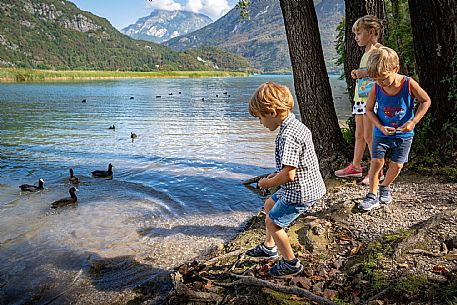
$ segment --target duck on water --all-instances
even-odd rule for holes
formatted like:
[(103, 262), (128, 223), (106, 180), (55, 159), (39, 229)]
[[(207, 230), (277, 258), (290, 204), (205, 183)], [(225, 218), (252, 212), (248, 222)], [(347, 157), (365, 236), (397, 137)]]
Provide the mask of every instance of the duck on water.
[(43, 179), (39, 179), (38, 184), (38, 186), (33, 185), (25, 184), (20, 185), (19, 187), (21, 190), (22, 191), (34, 192), (39, 191), (44, 189), (44, 181)]
[(77, 201), (77, 197), (75, 193), (78, 190), (74, 187), (73, 187), (69, 189), (70, 197), (64, 198), (54, 201), (51, 205), (52, 208), (58, 208), (63, 207), (67, 205), (76, 203)]
[(74, 172), (72, 168), (69, 169), (70, 173), (69, 182), (73, 184), (79, 184), (80, 182), (79, 178), (75, 176), (74, 177)]
[(93, 177), (100, 178), (112, 178), (113, 174), (112, 167), (113, 169), (113, 165), (110, 163), (107, 171), (100, 170), (96, 170), (91, 172), (93, 176)]

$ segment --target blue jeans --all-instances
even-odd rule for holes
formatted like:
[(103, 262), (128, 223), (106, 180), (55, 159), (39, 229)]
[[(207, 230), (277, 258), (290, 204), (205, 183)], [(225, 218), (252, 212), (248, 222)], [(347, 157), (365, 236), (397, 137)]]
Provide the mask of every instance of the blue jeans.
[(409, 154), (413, 139), (413, 137), (400, 138), (380, 137), (373, 137), (372, 144), (372, 158), (384, 159), (388, 150), (392, 150), (391, 160), (397, 163), (402, 164), (407, 163)]
[(297, 204), (291, 203), (279, 196), (276, 193), (271, 196), (271, 198), (275, 203), (271, 210), (270, 210), (268, 215), (273, 222), (280, 227), (284, 228), (288, 226), (297, 218), (314, 204), (316, 200), (311, 200), (303, 203)]

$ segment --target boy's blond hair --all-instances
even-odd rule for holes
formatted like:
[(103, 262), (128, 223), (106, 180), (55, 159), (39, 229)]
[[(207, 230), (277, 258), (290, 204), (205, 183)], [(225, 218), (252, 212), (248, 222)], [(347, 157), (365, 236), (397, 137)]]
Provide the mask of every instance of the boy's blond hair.
[(292, 111), (294, 105), (294, 101), (291, 93), (289, 89), (285, 86), (277, 84), (273, 82), (268, 82), (261, 85), (256, 91), (252, 97), (249, 104), (249, 112), (252, 116), (256, 116), (269, 114), (274, 111), (281, 116), (285, 116), (286, 113)]
[(367, 63), (367, 72), (370, 77), (376, 77), (384, 75), (389, 72), (393, 71), (395, 68), (399, 67), (399, 58), (396, 52), (390, 48), (386, 47), (382, 47), (375, 49), (371, 50)]
[(382, 27), (382, 25), (380, 21), (376, 16), (372, 15), (367, 15), (360, 18), (355, 21), (352, 27), (352, 32), (355, 33), (360, 32), (358, 31), (364, 30), (369, 31), (370, 29), (374, 29), (375, 31), (375, 37), (379, 37)]

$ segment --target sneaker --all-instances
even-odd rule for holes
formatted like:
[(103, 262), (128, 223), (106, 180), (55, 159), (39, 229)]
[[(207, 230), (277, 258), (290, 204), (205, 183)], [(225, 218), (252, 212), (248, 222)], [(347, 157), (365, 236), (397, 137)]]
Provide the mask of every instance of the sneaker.
[[(369, 183), (369, 179), (368, 175), (366, 176), (365, 176), (363, 180), (361, 182), (362, 185), (367, 185), (368, 187)], [(384, 180), (385, 176), (384, 177), (383, 171), (380, 171), (378, 177), (379, 175), (379, 181), (380, 181)]]
[(270, 250), (265, 247), (262, 243), (253, 248), (248, 250), (246, 253), (249, 256), (258, 258), (271, 259), (278, 257), (278, 251), (276, 246), (275, 246)]
[(363, 201), (358, 204), (358, 209), (365, 211), (369, 211), (380, 206), (379, 200), (376, 195), (370, 192), (369, 192), (363, 200)]
[(300, 261), (297, 258), (297, 262), (293, 265), (287, 262), (282, 258), (281, 258), (276, 265), (275, 265), (268, 271), (269, 275), (279, 277), (279, 276), (296, 275), (302, 272), (304, 268)]
[(390, 189), (388, 186), (381, 186), (383, 185), (379, 186), (379, 201), (384, 204), (388, 204), (392, 202), (391, 190)]
[(346, 168), (335, 171), (335, 176), (341, 178), (346, 178), (350, 177), (361, 178), (362, 176), (362, 168), (356, 170), (351, 162)]

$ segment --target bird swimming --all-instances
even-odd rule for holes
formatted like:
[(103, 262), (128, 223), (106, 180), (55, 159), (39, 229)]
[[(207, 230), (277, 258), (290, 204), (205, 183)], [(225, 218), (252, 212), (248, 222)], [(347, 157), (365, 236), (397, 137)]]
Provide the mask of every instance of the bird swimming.
[(77, 191), (79, 191), (74, 187), (72, 187), (69, 189), (70, 197), (64, 198), (54, 201), (51, 205), (52, 208), (59, 208), (67, 205), (76, 203), (77, 201), (77, 197), (75, 193)]
[(19, 187), (22, 191), (26, 191), (33, 192), (38, 191), (44, 189), (44, 181), (43, 179), (39, 179), (38, 184), (38, 186), (33, 185), (25, 184), (20, 185)]
[(113, 129), (114, 130), (115, 129), (115, 125), (114, 124), (107, 129)]
[(112, 178), (113, 174), (112, 167), (113, 169), (113, 165), (110, 163), (107, 171), (100, 170), (96, 170), (91, 172), (94, 177), (99, 178)]
[(39, 191), (44, 189), (44, 181), (43, 179), (39, 179), (38, 184), (38, 186), (33, 185), (25, 184), (20, 185), (19, 187), (21, 190), (22, 191), (34, 192)]
[(132, 132), (131, 131), (131, 136), (130, 136), (132, 139), (137, 138), (137, 134)]
[(74, 172), (72, 168), (69, 169), (70, 173), (69, 182), (75, 184), (79, 184), (80, 182), (79, 178), (75, 176), (74, 177)]
[(84, 99), (80, 102), (85, 103), (86, 103), (86, 99)]

